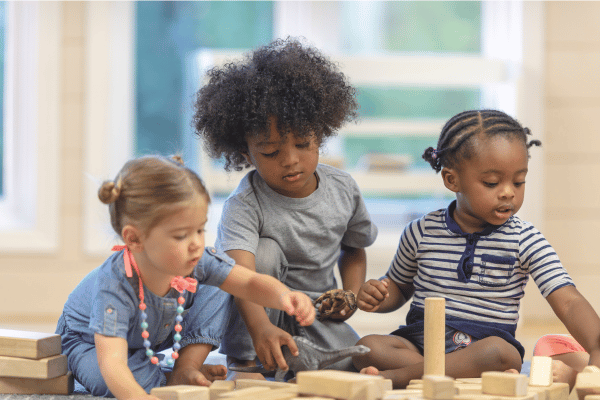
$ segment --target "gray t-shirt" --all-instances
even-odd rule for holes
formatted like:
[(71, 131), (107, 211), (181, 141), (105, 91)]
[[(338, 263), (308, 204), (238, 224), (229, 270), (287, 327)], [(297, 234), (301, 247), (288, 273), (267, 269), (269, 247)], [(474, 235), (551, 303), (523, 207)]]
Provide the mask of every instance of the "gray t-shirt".
[(223, 251), (236, 250), (246, 250), (256, 255), (259, 238), (267, 237), (278, 243), (287, 260), (288, 268), (284, 283), (292, 289), (315, 294), (319, 294), (337, 287), (334, 275), (334, 269), (340, 254), (342, 244), (350, 247), (361, 248), (369, 246), (376, 240), (377, 228), (371, 220), (358, 186), (352, 177), (347, 173), (327, 165), (319, 164), (316, 171), (319, 179), (318, 189), (305, 198), (290, 198), (277, 193), (271, 189), (256, 171), (250, 171), (241, 181), (239, 185), (226, 201), (218, 228), (216, 247)]

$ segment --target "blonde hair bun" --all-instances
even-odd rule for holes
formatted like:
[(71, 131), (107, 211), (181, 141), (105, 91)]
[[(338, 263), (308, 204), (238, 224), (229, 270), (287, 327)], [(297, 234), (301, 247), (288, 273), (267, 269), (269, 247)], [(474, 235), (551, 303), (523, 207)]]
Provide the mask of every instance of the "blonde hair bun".
[(100, 188), (98, 192), (98, 196), (101, 202), (105, 204), (109, 204), (115, 202), (119, 198), (120, 192), (120, 187), (117, 187), (113, 181), (105, 181)]

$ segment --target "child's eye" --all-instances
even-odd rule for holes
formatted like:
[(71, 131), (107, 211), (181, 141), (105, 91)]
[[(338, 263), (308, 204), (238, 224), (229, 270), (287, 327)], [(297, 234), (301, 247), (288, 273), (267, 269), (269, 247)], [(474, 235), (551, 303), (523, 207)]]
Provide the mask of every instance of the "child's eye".
[(306, 143), (297, 144), (296, 147), (299, 148), (308, 148), (310, 146), (310, 142), (304, 142)]
[(525, 184), (525, 181), (521, 181), (523, 182), (516, 182), (514, 183), (515, 187), (520, 187)]
[(279, 151), (273, 151), (275, 152), (264, 154), (266, 153), (260, 153), (264, 156), (269, 158), (273, 158), (273, 157), (277, 156), (277, 155)]
[(483, 181), (483, 184), (487, 187), (493, 188), (494, 187), (498, 184), (497, 183), (487, 182)]
[(185, 233), (184, 235), (177, 235), (173, 237), (177, 240), (184, 240), (186, 237)]

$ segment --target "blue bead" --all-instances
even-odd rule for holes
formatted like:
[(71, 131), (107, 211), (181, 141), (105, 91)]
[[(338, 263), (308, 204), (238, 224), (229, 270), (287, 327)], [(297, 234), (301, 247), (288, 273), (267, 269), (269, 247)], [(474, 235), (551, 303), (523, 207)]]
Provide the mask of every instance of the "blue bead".
[(146, 354), (148, 357), (152, 357), (154, 354), (153, 350), (149, 349), (146, 350)]
[(180, 314), (184, 311), (184, 310), (183, 306), (178, 306), (177, 309), (177, 313)]
[(142, 329), (146, 330), (148, 327), (148, 323), (144, 321), (140, 323), (140, 325)]
[(172, 358), (169, 358), (169, 360), (168, 358), (166, 362), (168, 366), (173, 365), (174, 361)]
[(176, 351), (180, 350), (181, 349), (181, 345), (178, 343), (174, 343), (173, 345), (173, 349)]
[(177, 323), (178, 322), (179, 323), (183, 321), (183, 317), (181, 315), (177, 315), (175, 319)]
[(146, 320), (148, 316), (147, 313), (143, 312), (141, 312), (141, 316), (140, 314), (142, 320)]
[(176, 333), (173, 338), (174, 338), (174, 340), (178, 342), (179, 341), (180, 341), (182, 337), (181, 336), (179, 333)]
[(151, 347), (151, 342), (148, 340), (144, 340), (144, 343), (143, 344), (145, 348), (147, 348)]

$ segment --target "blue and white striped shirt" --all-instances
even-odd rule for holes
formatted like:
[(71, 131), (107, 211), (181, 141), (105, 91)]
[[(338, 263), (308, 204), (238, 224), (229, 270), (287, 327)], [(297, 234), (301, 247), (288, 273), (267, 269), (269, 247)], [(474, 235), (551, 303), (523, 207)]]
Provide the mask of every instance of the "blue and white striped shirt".
[(387, 274), (393, 280), (399, 284), (414, 284), (415, 288), (412, 307), (424, 308), (424, 299), (428, 297), (442, 297), (446, 299), (446, 315), (461, 319), (487, 323), (517, 326), (520, 301), (530, 274), (545, 298), (555, 290), (566, 285), (574, 285), (553, 248), (539, 231), (529, 223), (513, 216), (501, 226), (492, 226), (481, 232), (470, 234), (462, 232), (451, 216), (455, 205), (455, 200), (448, 208), (434, 211), (417, 220), (412, 221), (403, 232), (397, 252)]

